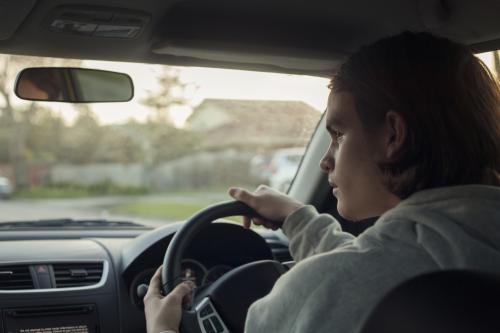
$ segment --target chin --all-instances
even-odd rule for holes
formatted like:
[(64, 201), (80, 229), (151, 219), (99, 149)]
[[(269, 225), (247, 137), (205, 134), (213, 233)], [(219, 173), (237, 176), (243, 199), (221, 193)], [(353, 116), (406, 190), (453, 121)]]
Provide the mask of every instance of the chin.
[(352, 221), (360, 220), (358, 219), (355, 214), (346, 207), (339, 201), (337, 203), (337, 210), (340, 216), (345, 219)]

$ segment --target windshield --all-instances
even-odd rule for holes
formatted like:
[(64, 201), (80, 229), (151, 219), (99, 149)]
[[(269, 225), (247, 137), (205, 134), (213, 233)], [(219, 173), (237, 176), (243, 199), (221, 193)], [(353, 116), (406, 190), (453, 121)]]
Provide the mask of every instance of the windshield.
[[(228, 187), (233, 185), (254, 188), (260, 184), (267, 184), (285, 192), (290, 186), (306, 146), (326, 106), (329, 82), (325, 78), (218, 69), (173, 67), (143, 64), (0, 55), (0, 111), (0, 221), (31, 221), (53, 219), (130, 221), (152, 225), (157, 225), (182, 220), (209, 204), (229, 199), (226, 193)], [(129, 74), (135, 84), (135, 95), (132, 101), (124, 103), (78, 104), (22, 101), (14, 95), (15, 76), (25, 67), (66, 66), (112, 70)]]

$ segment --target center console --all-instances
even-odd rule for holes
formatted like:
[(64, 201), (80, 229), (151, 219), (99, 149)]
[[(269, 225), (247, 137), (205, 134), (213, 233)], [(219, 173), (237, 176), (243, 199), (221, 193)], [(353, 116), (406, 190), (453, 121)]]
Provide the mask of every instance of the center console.
[(121, 329), (119, 310), (119, 296), (117, 295), (116, 274), (107, 251), (95, 241), (83, 240), (52, 240), (8, 241), (0, 242), (0, 333), (119, 333)]
[(14, 308), (4, 309), (2, 312), (4, 323), (4, 331), (8, 333), (96, 333), (100, 332), (100, 327), (96, 304), (85, 304), (83, 305), (59, 306), (24, 308)]

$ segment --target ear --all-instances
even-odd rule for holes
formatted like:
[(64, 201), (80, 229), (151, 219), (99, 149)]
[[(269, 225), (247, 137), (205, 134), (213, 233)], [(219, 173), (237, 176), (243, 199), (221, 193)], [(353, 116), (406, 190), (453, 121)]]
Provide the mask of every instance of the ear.
[(405, 141), (407, 135), (407, 131), (406, 122), (402, 116), (398, 112), (392, 111), (387, 112), (385, 116), (385, 128), (384, 130), (385, 134), (384, 136), (385, 156), (388, 160), (392, 160), (396, 158), (398, 154), (401, 150)]

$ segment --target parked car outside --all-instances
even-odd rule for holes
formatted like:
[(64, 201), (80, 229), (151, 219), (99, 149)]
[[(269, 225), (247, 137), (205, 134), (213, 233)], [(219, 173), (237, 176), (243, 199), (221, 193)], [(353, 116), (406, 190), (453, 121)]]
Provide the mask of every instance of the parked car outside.
[(9, 199), (12, 193), (12, 187), (11, 183), (9, 179), (5, 177), (0, 177), (0, 199), (6, 200), (4, 199)]
[(297, 171), (303, 156), (305, 152), (305, 148), (289, 148), (287, 149), (281, 149), (275, 152), (270, 164), (270, 170), (271, 174), (269, 180), (269, 185), (278, 190), (284, 192), (288, 191)]
[(257, 180), (262, 184), (269, 185), (269, 181), (272, 174), (270, 167), (273, 156), (272, 154), (259, 154), (252, 158), (250, 162), (250, 174), (252, 178)]

